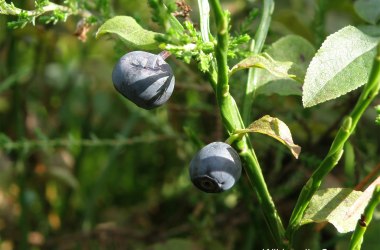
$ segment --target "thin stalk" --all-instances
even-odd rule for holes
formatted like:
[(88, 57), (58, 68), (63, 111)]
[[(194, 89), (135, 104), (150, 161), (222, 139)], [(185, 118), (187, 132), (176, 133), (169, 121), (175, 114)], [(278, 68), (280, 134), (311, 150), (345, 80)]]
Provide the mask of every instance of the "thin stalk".
[[(210, 6), (208, 0), (198, 0), (198, 4), (200, 19), (200, 28), (202, 39), (202, 41), (206, 43), (210, 42), (215, 39), (211, 36), (210, 28), (210, 24), (209, 20), (210, 16)], [(207, 56), (209, 56), (211, 60), (210, 73), (209, 71), (208, 76), (213, 87), (215, 91), (216, 89), (216, 84), (217, 78), (215, 70), (216, 68), (216, 64), (215, 59), (214, 59), (212, 54), (211, 54)]]
[(365, 209), (361, 219), (359, 219), (354, 232), (351, 238), (349, 250), (360, 250), (363, 241), (363, 237), (369, 224), (372, 220), (373, 214), (377, 206), (380, 202), (380, 185), (379, 185), (374, 188), (373, 194), (368, 204)]
[(198, 0), (199, 11), (200, 17), (200, 27), (202, 39), (205, 42), (210, 42), (210, 32), (209, 25), (210, 7), (208, 1), (209, 0)]
[(345, 118), (341, 127), (336, 135), (327, 155), (314, 172), (302, 190), (290, 219), (289, 227), (287, 229), (287, 234), (289, 241), (293, 238), (295, 231), (299, 228), (300, 222), (309, 203), (312, 197), (319, 187), (324, 178), (338, 163), (343, 153), (343, 148), (345, 143), (355, 129), (358, 122), (369, 105), (377, 95), (380, 88), (380, 43), (377, 48), (377, 55), (375, 58), (368, 82), (364, 86), (364, 88), (354, 108), (349, 116)]
[(178, 135), (170, 135), (163, 134), (159, 135), (143, 136), (138, 136), (130, 138), (110, 138), (112, 139), (104, 138), (78, 139), (70, 138), (65, 139), (65, 138), (52, 139), (40, 140), (30, 140), (22, 139), (17, 141), (13, 141), (9, 140), (0, 144), (0, 149), (4, 149), (8, 151), (13, 150), (23, 150), (27, 151), (33, 149), (44, 149), (62, 147), (71, 147), (75, 146), (84, 147), (108, 147), (129, 146), (142, 143), (150, 143), (168, 140), (173, 140), (178, 139)]
[[(223, 11), (218, 0), (210, 0), (210, 4), (214, 13), (217, 29), (217, 44), (215, 48), (215, 53), (217, 69), (217, 76), (216, 83), (214, 78), (210, 77), (211, 83), (216, 93), (217, 99), (224, 125), (230, 135), (234, 133), (234, 131), (244, 129), (244, 124), (234, 98), (230, 95), (229, 88), (229, 68), (227, 62), (228, 40), (228, 23), (227, 16)], [(254, 191), (258, 197), (259, 202), (261, 206), (271, 232), (278, 247), (282, 247), (286, 245), (285, 232), (280, 216), (279, 216), (265, 182), (261, 169), (254, 151), (248, 137), (244, 136), (236, 142), (236, 146), (242, 159), (246, 164), (246, 171)]]
[[(253, 40), (251, 42), (250, 49), (254, 55), (259, 54), (262, 50), (264, 43), (266, 39), (269, 28), (271, 21), (271, 17), (274, 9), (274, 5), (275, 5), (273, 0), (263, 0), (263, 12), (258, 29)], [(256, 68), (250, 68), (248, 72), (248, 78), (246, 86), (245, 94), (243, 102), (242, 114), (244, 123), (247, 124), (251, 121), (251, 109), (253, 104), (254, 94), (257, 84), (258, 79), (256, 74), (257, 70)]]

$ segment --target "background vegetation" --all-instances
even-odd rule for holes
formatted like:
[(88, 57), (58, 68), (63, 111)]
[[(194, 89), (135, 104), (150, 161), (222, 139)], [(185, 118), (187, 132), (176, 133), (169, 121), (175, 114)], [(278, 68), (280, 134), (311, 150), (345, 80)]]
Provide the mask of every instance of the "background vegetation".
[[(192, 138), (196, 137), (207, 143), (226, 139), (212, 89), (194, 64), (186, 64), (172, 57), (168, 61), (175, 71), (176, 83), (175, 91), (168, 104), (155, 110), (147, 111), (138, 108), (115, 92), (111, 79), (112, 68), (119, 57), (131, 50), (121, 43), (106, 39), (95, 40), (96, 29), (108, 16), (129, 15), (138, 20), (143, 27), (158, 31), (163, 31), (152, 19), (155, 15), (149, 7), (147, 1), (85, 1), (96, 19), (87, 32), (80, 29), (80, 16), (70, 16), (65, 23), (28, 25), (21, 29), (7, 28), (7, 22), (17, 20), (10, 16), (0, 16), (0, 249), (252, 249), (271, 248), (272, 243), (255, 196), (250, 193), (245, 175), (233, 190), (219, 195), (204, 194), (193, 187), (188, 176), (188, 163), (199, 148)], [(307, 179), (326, 154), (343, 117), (351, 110), (360, 92), (355, 91), (342, 98), (304, 110), (300, 96), (256, 96), (251, 116), (258, 118), (266, 114), (278, 117), (289, 125), (296, 143), (303, 147), (299, 160), (293, 159), (282, 145), (260, 135), (253, 135), (252, 140), (263, 168), (267, 183), (280, 213), (287, 222), (300, 191)], [(363, 22), (354, 11), (352, 1), (312, 1), (291, 0), (277, 1), (267, 41), (268, 45), (286, 34), (296, 34), (306, 38), (318, 49), (326, 36), (349, 24), (357, 25)], [(344, 159), (323, 183), (323, 187), (357, 187), (361, 191), (380, 171), (380, 144), (379, 127), (374, 124), (375, 110), (371, 107), (360, 122), (345, 151)], [(338, 234), (331, 225), (312, 224), (302, 228), (298, 234), (300, 248), (323, 249), (346, 249), (350, 234)], [(247, 29), (253, 37), (259, 19), (246, 23), (246, 19), (254, 8), (260, 11), (260, 1), (221, 1), (232, 14), (232, 31)], [(363, 249), (376, 249), (380, 227), (380, 215), (377, 213), (366, 234)], [(246, 81), (246, 72), (239, 72), (231, 84), (232, 92), (240, 105), (243, 85)], [(188, 1), (191, 19), (196, 25), (199, 19), (196, 0)], [(18, 8), (34, 9), (34, 1), (13, 1)], [(379, 97), (374, 104), (380, 104)]]

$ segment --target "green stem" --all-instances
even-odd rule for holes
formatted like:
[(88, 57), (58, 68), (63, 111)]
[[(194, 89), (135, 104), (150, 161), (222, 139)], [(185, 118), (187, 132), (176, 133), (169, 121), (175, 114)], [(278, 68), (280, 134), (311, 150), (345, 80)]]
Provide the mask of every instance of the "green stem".
[(285, 237), (285, 230), (283, 226), (281, 218), (277, 211), (274, 203), (268, 189), (258, 161), (254, 151), (248, 137), (246, 135), (237, 145), (239, 153), (243, 160), (247, 164), (245, 170), (247, 174), (254, 191), (258, 197), (259, 203), (262, 208), (263, 212), (271, 233), (278, 247), (284, 247), (289, 246)]
[(209, 0), (198, 0), (199, 11), (200, 17), (200, 28), (203, 42), (210, 42), (210, 32), (209, 25), (210, 7), (208, 1)]
[(161, 135), (141, 136), (126, 138), (109, 139), (107, 138), (95, 138), (87, 139), (63, 138), (40, 140), (31, 140), (21, 139), (16, 141), (10, 140), (0, 143), (0, 149), (11, 150), (25, 150), (38, 149), (42, 148), (43, 149), (59, 147), (71, 147), (75, 146), (82, 147), (109, 147), (128, 146), (136, 144), (145, 143), (152, 143), (160, 141), (169, 140), (173, 140), (178, 139), (178, 135), (159, 134)]
[(345, 119), (334, 140), (325, 159), (320, 164), (301, 191), (301, 193), (291, 216), (289, 226), (287, 230), (287, 235), (289, 240), (292, 240), (295, 232), (299, 227), (305, 211), (312, 197), (319, 187), (324, 178), (337, 164), (343, 153), (343, 148), (345, 143), (355, 129), (358, 122), (366, 109), (379, 92), (380, 86), (380, 43), (377, 48), (377, 55), (374, 61), (368, 82), (364, 87), (363, 91), (350, 115)]
[(360, 250), (363, 241), (363, 237), (369, 224), (372, 220), (373, 214), (377, 206), (380, 202), (380, 185), (379, 185), (374, 188), (373, 194), (367, 206), (366, 207), (362, 216), (359, 220), (357, 224), (354, 232), (351, 238), (350, 245), (350, 250)]
[(47, 5), (35, 10), (26, 10), (19, 8), (5, 2), (4, 3), (0, 3), (0, 14), (9, 15), (19, 16), (22, 12), (25, 16), (36, 18), (47, 13), (57, 11), (61, 11), (67, 13), (69, 14), (67, 15), (80, 15), (83, 17), (90, 17), (91, 15), (90, 11), (80, 9), (74, 10), (69, 7), (49, 2)]
[[(271, 18), (274, 8), (274, 0), (264, 0), (263, 8), (263, 12), (259, 26), (254, 38), (251, 42), (250, 50), (252, 51), (254, 55), (259, 54), (262, 50), (269, 28), (271, 22)], [(251, 120), (251, 110), (253, 103), (254, 95), (255, 87), (256, 89), (258, 79), (256, 74), (257, 70), (256, 68), (250, 68), (248, 72), (248, 77), (243, 104), (242, 114), (245, 124), (248, 124)]]
[[(235, 101), (229, 92), (229, 78), (228, 74), (229, 70), (227, 62), (228, 40), (228, 23), (227, 16), (223, 11), (218, 0), (210, 0), (210, 4), (213, 10), (216, 22), (217, 30), (217, 45), (215, 48), (215, 53), (217, 69), (217, 78), (215, 83), (213, 77), (210, 77), (212, 86), (213, 86), (217, 96), (217, 99), (224, 125), (229, 134), (233, 134), (236, 130), (244, 129), (244, 123), (241, 117)], [(268, 189), (260, 168), (257, 158), (248, 137), (244, 136), (235, 144), (243, 160), (246, 164), (246, 171), (255, 193), (256, 193), (271, 232), (278, 247), (282, 247), (286, 245), (285, 235), (285, 231)]]

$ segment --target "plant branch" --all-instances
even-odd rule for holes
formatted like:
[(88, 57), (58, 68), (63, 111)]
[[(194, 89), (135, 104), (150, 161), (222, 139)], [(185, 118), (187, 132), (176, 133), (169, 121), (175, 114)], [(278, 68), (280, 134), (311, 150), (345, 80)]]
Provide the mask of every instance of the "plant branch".
[(334, 139), (328, 153), (325, 158), (320, 164), (301, 191), (301, 192), (291, 216), (289, 226), (287, 230), (287, 235), (289, 240), (292, 240), (295, 232), (299, 227), (305, 211), (308, 206), (311, 199), (320, 186), (323, 179), (338, 163), (343, 153), (343, 148), (345, 143), (355, 129), (357, 124), (364, 112), (372, 101), (378, 94), (380, 87), (380, 43), (377, 47), (377, 54), (374, 61), (368, 82), (364, 86), (364, 88), (354, 108), (349, 116), (345, 118), (342, 125)]
[(59, 21), (65, 21), (71, 15), (77, 15), (83, 18), (88, 19), (93, 16), (91, 12), (87, 10), (79, 8), (79, 6), (69, 3), (68, 6), (60, 5), (46, 1), (43, 2), (35, 1), (36, 10), (26, 10), (16, 7), (15, 7), (13, 3), (8, 4), (4, 0), (0, 0), (0, 14), (17, 16), (19, 20), (8, 22), (8, 26), (14, 28), (22, 28), (29, 23), (34, 25), (37, 18), (45, 17), (44, 21), (46, 24), (51, 23), (55, 24)]
[[(230, 135), (237, 131), (245, 128), (244, 124), (234, 98), (229, 94), (229, 70), (227, 62), (228, 42), (228, 15), (222, 9), (218, 0), (210, 0), (210, 4), (214, 13), (217, 29), (217, 44), (215, 47), (215, 53), (217, 69), (217, 76), (216, 83), (214, 77), (210, 77), (212, 85), (217, 95), (217, 99), (224, 125)], [(282, 247), (286, 245), (285, 232), (280, 216), (279, 216), (267, 187), (256, 156), (248, 137), (245, 136), (236, 141), (235, 145), (238, 150), (241, 157), (246, 164), (245, 168), (253, 189), (256, 194), (271, 232), (278, 247)]]
[(40, 16), (49, 12), (60, 11), (65, 12), (69, 14), (79, 14), (83, 16), (83, 17), (87, 17), (91, 16), (91, 13), (87, 11), (79, 9), (74, 11), (73, 9), (66, 6), (60, 5), (54, 3), (48, 2), (50, 3), (40, 8), (33, 10), (24, 10), (16, 7), (12, 4), (7, 4), (4, 0), (0, 0), (0, 14), (9, 15), (13, 15), (17, 16), (23, 14), (29, 17), (32, 17), (36, 18)]
[(124, 138), (124, 137), (112, 139), (104, 139), (100, 138), (84, 139), (68, 138), (66, 139), (62, 138), (58, 139), (26, 140), (13, 141), (9, 139), (5, 139), (0, 137), (0, 149), (10, 150), (19, 150), (24, 149), (26, 152), (28, 149), (39, 148), (69, 147), (73, 146), (92, 147), (106, 147), (127, 146), (136, 144), (141, 143), (150, 143), (169, 140), (178, 139), (178, 135), (154, 135), (150, 136), (142, 136), (130, 138)]
[(360, 250), (363, 241), (363, 237), (369, 224), (372, 220), (373, 214), (377, 206), (380, 202), (380, 185), (379, 185), (374, 188), (373, 194), (368, 204), (365, 209), (363, 214), (361, 218), (359, 219), (354, 232), (351, 238), (350, 245), (350, 250)]

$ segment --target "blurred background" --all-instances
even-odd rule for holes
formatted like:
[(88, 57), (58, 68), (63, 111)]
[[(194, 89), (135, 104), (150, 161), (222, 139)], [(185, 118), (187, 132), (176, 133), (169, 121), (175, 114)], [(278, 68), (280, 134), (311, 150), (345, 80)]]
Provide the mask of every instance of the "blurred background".
[[(79, 16), (73, 16), (55, 25), (27, 25), (21, 29), (8, 29), (7, 22), (14, 21), (15, 17), (0, 15), (0, 249), (215, 249), (258, 249), (274, 247), (261, 211), (245, 174), (231, 191), (216, 195), (203, 193), (192, 186), (188, 176), (188, 163), (199, 148), (194, 141), (198, 139), (205, 143), (224, 141), (226, 137), (212, 90), (206, 79), (193, 63), (186, 64), (172, 57), (167, 60), (175, 72), (176, 82), (174, 94), (165, 106), (150, 111), (142, 110), (115, 92), (111, 79), (112, 69), (119, 57), (132, 50), (119, 41), (107, 38), (94, 39), (98, 24), (115, 15), (128, 15), (134, 17), (144, 28), (163, 32), (162, 28), (152, 21), (153, 12), (146, 1), (94, 0), (86, 2), (99, 20), (85, 32), (78, 31)], [(278, 117), (290, 127), (295, 142), (303, 148), (299, 161), (293, 159), (285, 147), (261, 135), (253, 135), (252, 140), (273, 197), (286, 226), (300, 190), (309, 176), (326, 154), (343, 117), (350, 112), (361, 90), (307, 110), (302, 108), (301, 96), (256, 96), (252, 113), (255, 119), (267, 114)], [(267, 40), (268, 45), (287, 34), (296, 34), (306, 38), (318, 49), (326, 36), (349, 24), (356, 25), (363, 23), (353, 10), (353, 1), (315, 1), (289, 0), (276, 2), (272, 25)], [(374, 127), (375, 112), (372, 106), (365, 114), (352, 138), (347, 145), (343, 159), (326, 180), (322, 187), (354, 187), (360, 183), (367, 184), (379, 174), (380, 146), (379, 127)], [(350, 234), (341, 235), (330, 225), (323, 226), (312, 224), (301, 228), (299, 235), (299, 247), (315, 249), (347, 249)], [(230, 0), (221, 2), (232, 13), (232, 32), (239, 32), (246, 18), (253, 9), (261, 10), (261, 1), (247, 0)], [(376, 249), (380, 227), (380, 216), (378, 212), (366, 235), (363, 249)], [(231, 83), (232, 92), (238, 104), (242, 102), (242, 90), (247, 78), (246, 71), (235, 75)], [(192, 9), (189, 17), (196, 25), (199, 20), (196, 0), (186, 0)], [(34, 9), (34, 1), (12, 1), (19, 8)], [(259, 17), (246, 27), (253, 37)], [(61, 5), (65, 1), (53, 1)], [(369, 181), (362, 182), (369, 175)]]

